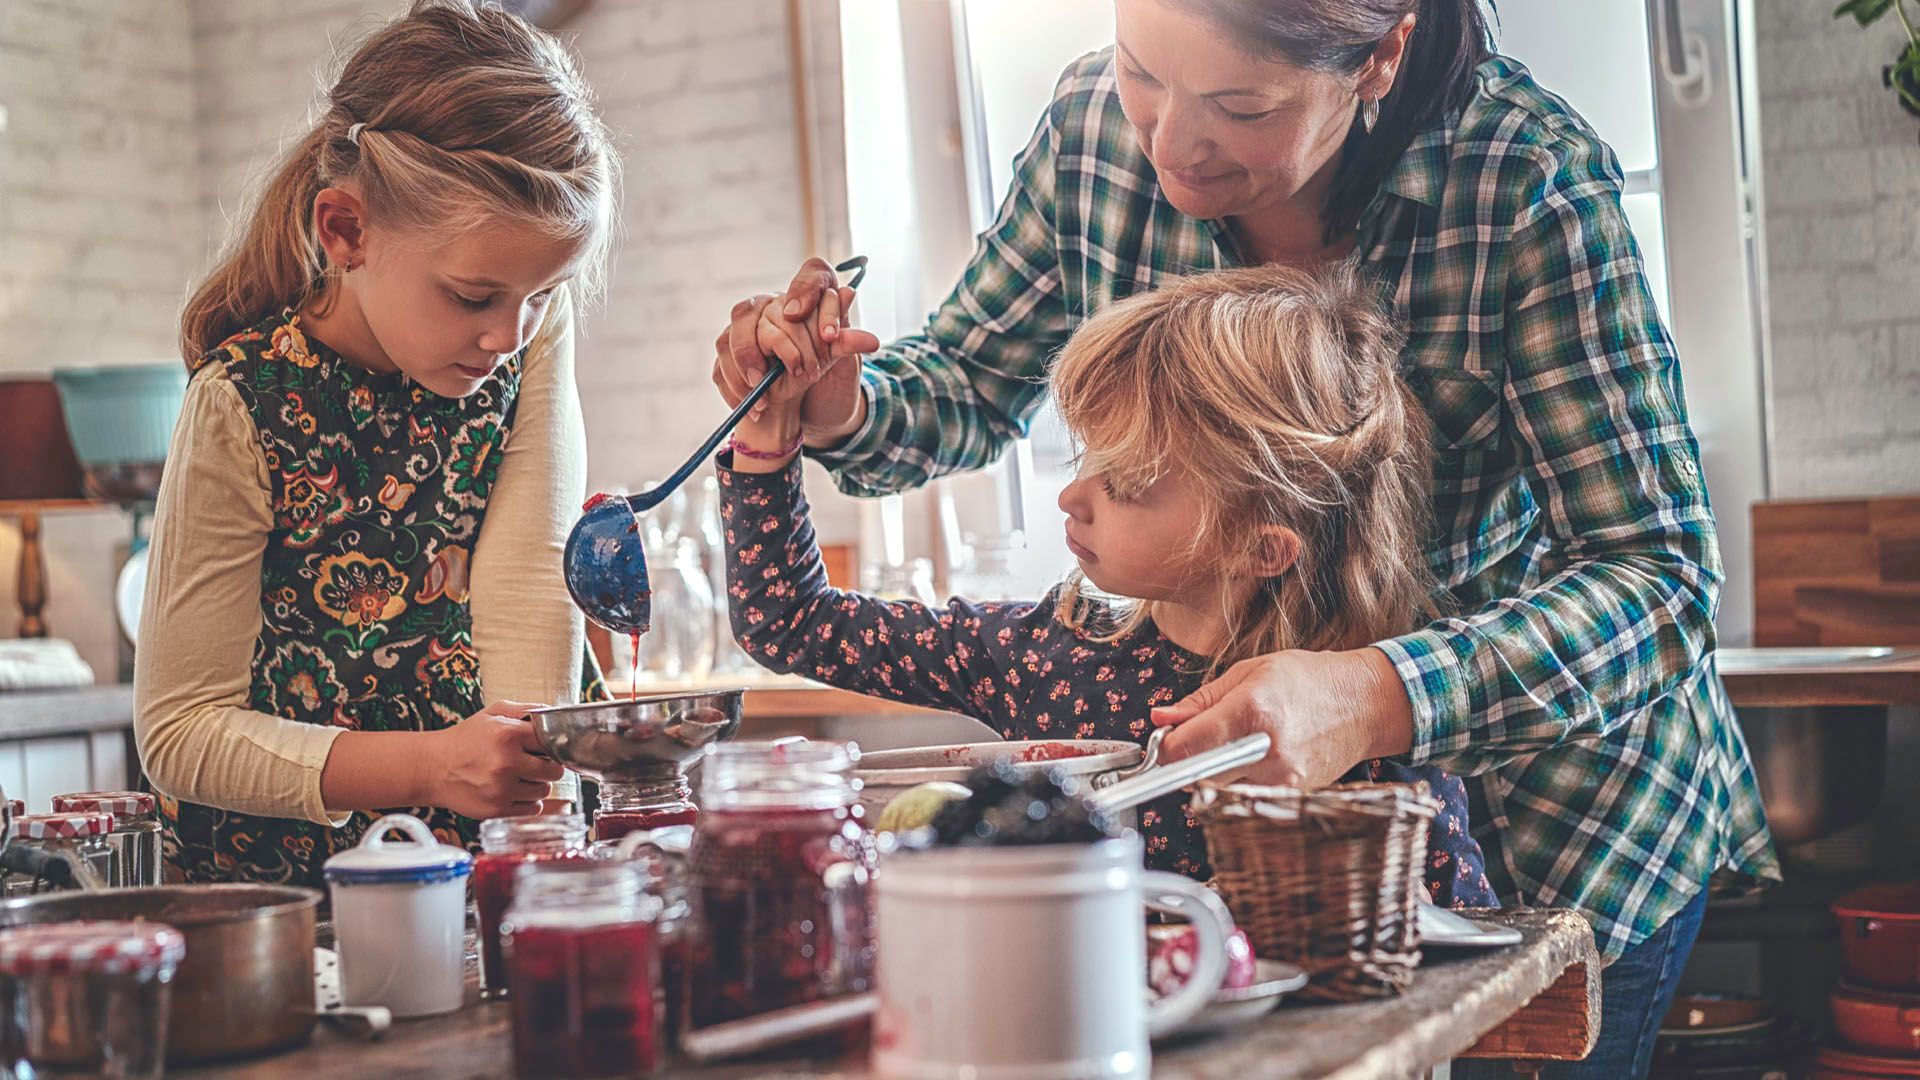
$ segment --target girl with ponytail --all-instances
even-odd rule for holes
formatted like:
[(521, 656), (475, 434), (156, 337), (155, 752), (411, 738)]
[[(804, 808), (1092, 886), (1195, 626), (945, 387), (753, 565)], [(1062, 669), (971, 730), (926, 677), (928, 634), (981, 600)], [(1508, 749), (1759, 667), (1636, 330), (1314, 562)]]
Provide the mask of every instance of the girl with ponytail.
[(192, 378), (160, 493), (136, 672), (136, 727), (142, 763), (160, 798), (171, 873), (188, 881), (251, 880), (317, 885), (326, 857), (358, 842), (373, 812), (407, 806), (448, 842), (472, 846), (478, 819), (550, 808), (562, 770), (538, 755), (526, 709), (577, 695), (584, 632), (564, 590), (559, 553), (584, 480), (584, 440), (572, 370), (573, 303), (598, 292), (613, 224), (618, 163), (573, 59), (559, 42), (503, 11), (458, 0), (421, 0), (355, 50), (181, 318), (181, 346)]

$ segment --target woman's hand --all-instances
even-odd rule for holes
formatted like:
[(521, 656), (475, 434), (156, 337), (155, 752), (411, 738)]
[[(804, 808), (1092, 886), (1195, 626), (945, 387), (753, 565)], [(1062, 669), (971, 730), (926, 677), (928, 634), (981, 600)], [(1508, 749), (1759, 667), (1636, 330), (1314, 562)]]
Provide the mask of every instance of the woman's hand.
[(551, 792), (551, 784), (563, 776), (563, 768), (545, 756), (532, 724), (526, 717), (533, 705), (500, 700), (448, 728), (430, 734), (431, 751), (424, 762), (427, 803), (476, 819), (537, 814)]
[(1413, 731), (1410, 702), (1391, 662), (1379, 649), (1367, 648), (1346, 652), (1286, 651), (1243, 661), (1181, 702), (1152, 711), (1155, 726), (1176, 726), (1162, 745), (1163, 760), (1175, 761), (1256, 732), (1266, 732), (1273, 742), (1268, 757), (1237, 778), (1250, 783), (1316, 789), (1333, 783), (1361, 761), (1404, 753), (1412, 748)]
[[(836, 360), (878, 350), (880, 342), (873, 334), (845, 325), (845, 315), (852, 302), (851, 290), (839, 286), (831, 266), (817, 257), (805, 262), (783, 294), (750, 297), (734, 305), (729, 325), (717, 336), (713, 380), (731, 406), (738, 403), (761, 381), (770, 359), (779, 359), (790, 373), (769, 394), (780, 394), (783, 385), (799, 376), (805, 383), (789, 390), (812, 389), (802, 399), (799, 418), (808, 445), (829, 446), (845, 440), (864, 422), (864, 397), (859, 391), (858, 364), (839, 365)], [(786, 324), (787, 329), (807, 328), (785, 356), (762, 344), (763, 324), (772, 321)], [(761, 418), (770, 406), (764, 399), (751, 418)], [(827, 378), (833, 368), (843, 368), (838, 378)]]

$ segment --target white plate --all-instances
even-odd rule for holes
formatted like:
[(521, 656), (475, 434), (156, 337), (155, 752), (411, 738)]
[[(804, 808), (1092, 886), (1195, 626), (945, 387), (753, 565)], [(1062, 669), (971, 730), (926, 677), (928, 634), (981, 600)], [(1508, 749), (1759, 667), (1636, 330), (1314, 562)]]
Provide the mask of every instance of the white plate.
[(1163, 1037), (1163, 1041), (1176, 1041), (1219, 1033), (1259, 1019), (1276, 1008), (1284, 997), (1306, 985), (1308, 978), (1306, 973), (1295, 965), (1269, 960), (1256, 960), (1256, 981), (1249, 987), (1220, 991), (1213, 1002), (1204, 1007), (1184, 1025)]
[(1422, 948), (1487, 948), (1502, 947), (1520, 943), (1523, 937), (1517, 929), (1493, 925), (1464, 917), (1430, 903), (1422, 902), (1417, 907), (1417, 921)]
[(136, 645), (143, 602), (150, 547), (144, 547), (132, 554), (123, 566), (118, 576), (115, 589), (115, 608), (121, 630), (128, 642)]

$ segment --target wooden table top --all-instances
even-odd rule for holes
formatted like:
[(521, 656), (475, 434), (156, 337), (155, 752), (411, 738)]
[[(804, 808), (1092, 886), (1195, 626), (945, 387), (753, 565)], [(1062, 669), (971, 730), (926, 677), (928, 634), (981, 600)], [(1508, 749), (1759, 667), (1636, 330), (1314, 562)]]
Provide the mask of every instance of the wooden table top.
[[(1566, 911), (1499, 912), (1487, 920), (1520, 928), (1524, 940), (1517, 946), (1445, 957), (1432, 953), (1406, 993), (1393, 999), (1334, 1006), (1286, 1007), (1235, 1032), (1156, 1050), (1154, 1076), (1185, 1080), (1242, 1080), (1250, 1076), (1328, 1080), (1396, 1080), (1473, 1050), (1479, 1056), (1577, 1057), (1585, 1055), (1598, 1026), (1598, 960), (1590, 927), (1579, 915)], [(270, 1058), (218, 1066), (168, 1070), (178, 1080), (354, 1080), (366, 1077), (506, 1078), (512, 1075), (508, 1003), (472, 1001), (450, 1016), (400, 1022), (379, 1042), (357, 1041), (323, 1023), (309, 1045)], [(866, 1061), (762, 1058), (720, 1065), (675, 1068), (672, 1075), (707, 1080), (777, 1077), (812, 1080), (866, 1077)]]

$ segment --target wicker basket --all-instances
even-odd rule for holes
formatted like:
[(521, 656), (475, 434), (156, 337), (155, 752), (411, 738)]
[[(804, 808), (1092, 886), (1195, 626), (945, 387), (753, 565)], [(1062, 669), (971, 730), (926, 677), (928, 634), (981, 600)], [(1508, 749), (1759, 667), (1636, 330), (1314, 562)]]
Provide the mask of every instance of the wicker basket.
[(1414, 905), (1423, 881), (1429, 822), (1442, 807), (1423, 784), (1347, 784), (1316, 791), (1241, 785), (1201, 786), (1194, 799), (1197, 820), (1203, 827), (1217, 886), (1239, 926), (1247, 933), (1256, 955), (1298, 964), (1312, 977), (1299, 997), (1322, 1001), (1346, 1001), (1395, 995), (1408, 985), (1420, 956)]

